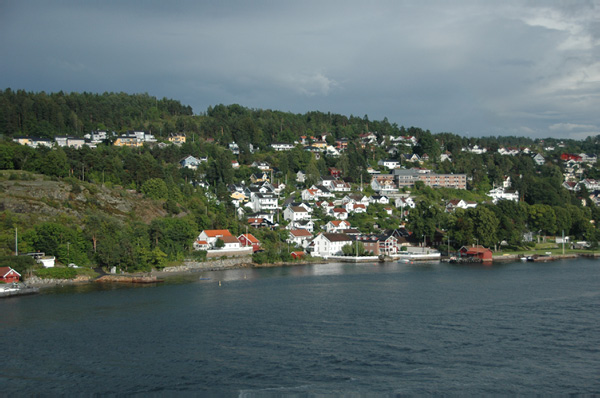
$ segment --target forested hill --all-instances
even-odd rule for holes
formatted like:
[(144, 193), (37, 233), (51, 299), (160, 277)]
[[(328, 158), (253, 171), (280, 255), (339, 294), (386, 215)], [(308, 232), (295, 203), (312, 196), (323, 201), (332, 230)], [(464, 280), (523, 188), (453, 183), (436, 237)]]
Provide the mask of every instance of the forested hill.
[(176, 125), (179, 116), (189, 116), (193, 115), (191, 106), (184, 106), (178, 101), (164, 98), (160, 99), (144, 94), (107, 93), (101, 94), (85, 93), (65, 93), (61, 92), (48, 94), (44, 92), (34, 93), (22, 90), (12, 91), (10, 88), (0, 92), (0, 131), (8, 136), (23, 135), (51, 138), (57, 135), (71, 135), (80, 136), (95, 130), (108, 130), (117, 132), (137, 129), (141, 130), (155, 127), (157, 132), (169, 121), (173, 130), (186, 127), (184, 124)]
[[(172, 99), (158, 99), (147, 94), (103, 93), (55, 93), (14, 91), (9, 88), (0, 91), (0, 133), (6, 137), (29, 136), (52, 138), (59, 135), (82, 136), (93, 131), (106, 130), (121, 133), (132, 131), (146, 131), (161, 139), (172, 133), (182, 132), (200, 138), (214, 138), (217, 143), (223, 145), (233, 142), (238, 144), (243, 155), (247, 153), (248, 143), (263, 150), (273, 142), (297, 142), (301, 136), (316, 136), (322, 133), (328, 133), (328, 139), (332, 144), (335, 139), (345, 138), (351, 141), (356, 140), (362, 133), (373, 132), (381, 139), (386, 136), (415, 136), (421, 145), (414, 149), (419, 153), (425, 152), (435, 156), (438, 148), (454, 153), (460, 152), (463, 147), (476, 145), (494, 150), (500, 147), (531, 147), (536, 141), (528, 137), (503, 136), (495, 137), (464, 137), (451, 133), (433, 134), (428, 130), (416, 127), (406, 127), (384, 120), (370, 120), (367, 115), (360, 117), (313, 111), (301, 114), (265, 109), (250, 109), (237, 104), (212, 106), (194, 116), (192, 108)], [(600, 153), (600, 139), (589, 137), (584, 141), (545, 139), (545, 145), (556, 145), (560, 140), (563, 151)]]

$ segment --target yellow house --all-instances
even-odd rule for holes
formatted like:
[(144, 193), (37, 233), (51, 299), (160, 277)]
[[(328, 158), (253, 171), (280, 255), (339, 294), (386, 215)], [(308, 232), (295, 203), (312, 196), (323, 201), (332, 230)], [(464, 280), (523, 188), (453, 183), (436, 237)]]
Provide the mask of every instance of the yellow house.
[(243, 202), (247, 202), (248, 200), (247, 196), (242, 192), (235, 191), (237, 192), (233, 192), (230, 196), (233, 200), (237, 200)]
[(16, 137), (12, 139), (15, 142), (22, 145), (27, 145), (31, 146), (31, 139), (28, 137)]
[(143, 146), (143, 142), (138, 139), (137, 137), (120, 136), (118, 137), (117, 137), (114, 143), (114, 146), (139, 147)]
[(323, 150), (327, 148), (327, 142), (323, 141), (315, 141), (317, 142), (313, 142), (312, 145), (314, 147), (316, 147)]
[(181, 144), (186, 142), (186, 137), (184, 133), (171, 133), (168, 138), (169, 142), (177, 144)]

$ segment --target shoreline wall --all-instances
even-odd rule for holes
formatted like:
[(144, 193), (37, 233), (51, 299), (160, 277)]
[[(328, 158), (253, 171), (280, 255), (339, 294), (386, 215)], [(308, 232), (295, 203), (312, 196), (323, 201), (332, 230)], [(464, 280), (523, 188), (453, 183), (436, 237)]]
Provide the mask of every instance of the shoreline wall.
[(202, 262), (190, 261), (184, 261), (183, 265), (165, 268), (160, 271), (161, 273), (182, 272), (198, 270), (212, 271), (238, 267), (247, 267), (252, 266), (252, 256), (247, 255), (236, 257)]

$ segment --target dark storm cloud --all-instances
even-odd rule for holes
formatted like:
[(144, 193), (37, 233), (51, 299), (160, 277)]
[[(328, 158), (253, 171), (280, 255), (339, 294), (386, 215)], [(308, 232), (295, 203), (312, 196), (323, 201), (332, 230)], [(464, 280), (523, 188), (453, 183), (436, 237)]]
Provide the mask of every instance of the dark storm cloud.
[(583, 136), (600, 132), (600, 106), (599, 11), (593, 2), (554, 5), (465, 1), (449, 5), (444, 2), (312, 2), (266, 1), (161, 2), (135, 1), (91, 2), (79, 1), (31, 2), (0, 2), (1, 86), (37, 91), (111, 91), (142, 92), (179, 99), (199, 113), (215, 103), (238, 103), (250, 107), (278, 109), (298, 113), (317, 110), (387, 119), (401, 124), (468, 135)]

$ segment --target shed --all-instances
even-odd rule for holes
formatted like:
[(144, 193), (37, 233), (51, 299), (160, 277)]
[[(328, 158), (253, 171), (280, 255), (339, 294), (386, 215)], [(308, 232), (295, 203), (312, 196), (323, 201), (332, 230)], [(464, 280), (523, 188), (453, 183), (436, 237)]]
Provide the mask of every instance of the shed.
[(293, 251), (295, 252), (291, 252), (290, 254), (293, 259), (297, 259), (302, 258), (305, 256), (305, 253), (301, 251)]

